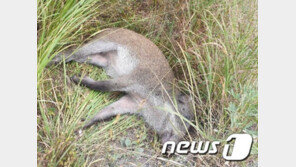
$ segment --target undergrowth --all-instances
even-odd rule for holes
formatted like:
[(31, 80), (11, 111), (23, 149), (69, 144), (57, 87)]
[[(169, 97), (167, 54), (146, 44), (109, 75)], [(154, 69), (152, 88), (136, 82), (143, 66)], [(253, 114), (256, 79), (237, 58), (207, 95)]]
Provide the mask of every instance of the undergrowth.
[[(112, 156), (112, 148), (116, 149), (116, 142), (124, 146), (126, 152), (136, 152), (150, 161), (157, 160), (169, 165), (185, 165), (175, 159), (155, 158), (159, 153), (160, 145), (157, 139), (157, 135), (146, 127), (143, 121), (135, 116), (120, 116), (91, 128), (80, 138), (75, 135), (76, 129), (83, 125), (82, 118), (88, 119), (95, 113), (118, 98), (119, 94), (104, 93), (92, 91), (72, 84), (68, 78), (75, 73), (87, 74), (96, 79), (103, 79), (107, 77), (103, 70), (86, 65), (74, 63), (48, 67), (47, 65), (54, 55), (68, 47), (81, 45), (102, 29), (112, 27), (123, 27), (137, 32), (152, 40), (163, 52), (170, 64), (183, 89), (193, 97), (196, 108), (196, 118), (193, 123), (195, 131), (194, 140), (223, 141), (232, 133), (248, 133), (252, 135), (254, 140), (251, 154), (247, 161), (237, 163), (244, 166), (257, 161), (258, 148), (257, 139), (258, 122), (257, 65), (258, 40), (257, 31), (257, 0), (189, 0), (185, 1), (153, 0), (138, 1), (104, 0), (99, 1), (91, 0), (70, 0), (52, 1), (38, 0), (38, 21), (38, 39), (37, 43), (38, 61), (37, 71), (38, 107), (38, 166), (92, 166), (105, 164), (123, 157), (125, 155)], [(206, 166), (225, 166), (225, 162), (218, 155), (204, 158), (199, 157), (194, 163)], [(149, 154), (144, 154), (142, 149), (152, 149), (157, 150)], [(130, 135), (128, 131), (132, 131), (133, 140), (123, 137)]]

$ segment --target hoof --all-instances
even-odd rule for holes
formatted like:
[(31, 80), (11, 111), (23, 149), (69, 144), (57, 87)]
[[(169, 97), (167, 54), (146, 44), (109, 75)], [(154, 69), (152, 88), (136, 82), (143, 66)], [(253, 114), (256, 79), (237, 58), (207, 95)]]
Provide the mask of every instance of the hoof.
[(71, 81), (72, 81), (76, 84), (78, 84), (80, 81), (80, 76), (72, 75), (74, 76), (70, 77)]

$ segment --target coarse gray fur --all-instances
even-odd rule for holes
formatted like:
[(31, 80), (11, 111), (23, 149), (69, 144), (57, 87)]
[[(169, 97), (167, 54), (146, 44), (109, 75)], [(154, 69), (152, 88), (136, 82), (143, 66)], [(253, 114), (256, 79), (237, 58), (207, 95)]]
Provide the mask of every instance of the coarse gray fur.
[[(84, 63), (88, 63), (105, 69), (107, 74), (112, 78), (108, 80), (96, 81), (88, 77), (80, 77), (74, 76), (71, 78), (74, 83), (80, 84), (94, 90), (103, 91), (116, 91), (125, 92), (125, 95), (115, 102), (98, 112), (82, 129), (85, 129), (98, 122), (119, 114), (138, 114), (143, 117), (146, 123), (151, 127), (160, 135), (162, 143), (169, 141), (179, 142), (186, 133), (186, 128), (189, 128), (189, 124), (185, 121), (183, 121), (175, 113), (179, 113), (188, 120), (192, 120), (194, 116), (192, 106), (191, 98), (174, 88), (174, 84), (175, 78), (169, 64), (160, 50), (153, 42), (141, 35), (129, 30), (120, 28), (116, 29), (112, 29), (105, 29), (96, 36), (91, 41), (79, 48), (75, 49), (70, 49), (55, 56), (51, 63), (58, 63), (62, 61), (64, 56), (66, 62), (73, 61)], [(176, 105), (174, 102), (176, 98)]]

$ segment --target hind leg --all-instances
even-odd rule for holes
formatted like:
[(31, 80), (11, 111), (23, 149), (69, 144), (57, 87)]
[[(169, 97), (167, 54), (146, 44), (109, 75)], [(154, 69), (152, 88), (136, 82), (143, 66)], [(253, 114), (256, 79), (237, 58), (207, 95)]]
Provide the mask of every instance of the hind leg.
[(74, 75), (74, 76), (71, 77), (71, 79), (74, 83), (78, 84), (80, 83), (81, 85), (86, 87), (90, 89), (104, 92), (121, 91), (125, 91), (127, 87), (128, 83), (127, 85), (125, 78), (124, 77), (120, 77), (112, 79), (99, 81), (96, 81), (86, 76), (85, 76), (82, 78), (78, 77)]
[(66, 63), (71, 61), (75, 61), (81, 63), (87, 63), (100, 67), (106, 67), (108, 64), (109, 59), (110, 55), (114, 54), (114, 52), (117, 52), (118, 44), (111, 42), (109, 42), (98, 40), (89, 43), (77, 49), (69, 49), (60, 53), (55, 56), (49, 64), (49, 65), (56, 64), (57, 64), (65, 60)]

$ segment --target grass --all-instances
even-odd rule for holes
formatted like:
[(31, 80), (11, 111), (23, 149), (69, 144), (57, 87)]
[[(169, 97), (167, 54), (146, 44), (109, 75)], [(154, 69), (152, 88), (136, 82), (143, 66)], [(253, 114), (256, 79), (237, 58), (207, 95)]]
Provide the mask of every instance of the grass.
[[(257, 84), (258, 43), (257, 34), (257, 0), (201, 0), (173, 1), (147, 0), (142, 2), (130, 0), (122, 1), (69, 0), (53, 1), (38, 0), (38, 44), (38, 63), (37, 69), (38, 107), (38, 166), (118, 166), (123, 163), (132, 166), (144, 163), (148, 165), (167, 166), (171, 165), (180, 166), (184, 165), (225, 166), (235, 164), (241, 166), (256, 164), (258, 151), (257, 136), (258, 122), (257, 109), (258, 105)], [(107, 78), (106, 74), (100, 69), (86, 65), (74, 63), (57, 66), (45, 67), (54, 55), (70, 46), (77, 46), (88, 40), (91, 36), (108, 27), (124, 27), (135, 31), (152, 40), (163, 52), (172, 67), (180, 85), (193, 97), (197, 112), (194, 127), (197, 133), (191, 137), (195, 140), (224, 141), (230, 134), (243, 132), (252, 134), (254, 142), (250, 157), (244, 162), (226, 162), (221, 159), (221, 150), (217, 156), (209, 155), (197, 156), (192, 159), (181, 156), (166, 158), (157, 157), (160, 152), (160, 146), (156, 134), (147, 127), (142, 120), (134, 116), (120, 116), (91, 128), (79, 139), (75, 134), (75, 130), (83, 125), (82, 118), (88, 119), (99, 110), (118, 98), (118, 94), (96, 92), (74, 85), (68, 80), (68, 76), (79, 73), (90, 75), (93, 79), (102, 79)]]

